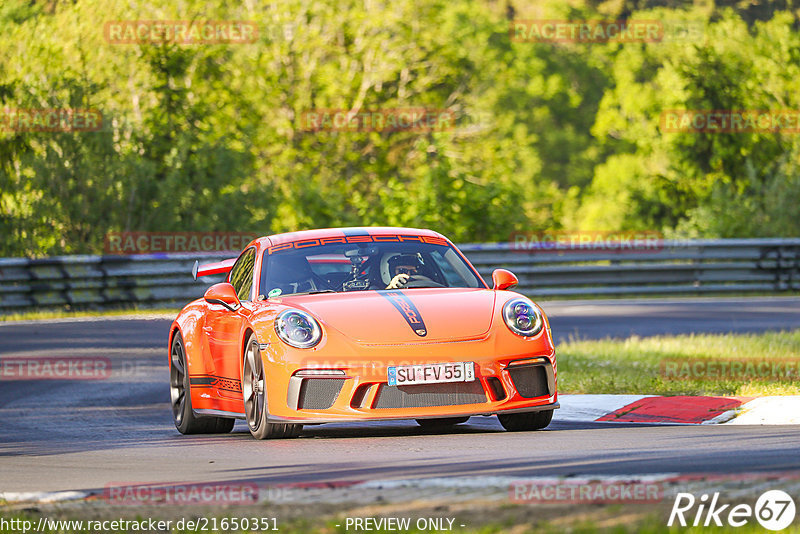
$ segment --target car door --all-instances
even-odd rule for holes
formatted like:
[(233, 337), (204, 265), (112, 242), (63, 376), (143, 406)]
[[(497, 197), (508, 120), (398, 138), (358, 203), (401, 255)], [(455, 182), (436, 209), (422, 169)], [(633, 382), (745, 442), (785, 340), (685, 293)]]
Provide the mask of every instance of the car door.
[(241, 390), (239, 364), (240, 356), (240, 336), (243, 325), (251, 311), (254, 270), (256, 251), (254, 246), (244, 251), (231, 269), (228, 280), (234, 288), (242, 304), (235, 312), (217, 304), (209, 304), (204, 332), (208, 341), (209, 353), (214, 364), (215, 374), (213, 383), (218, 395), (222, 397), (241, 400)]

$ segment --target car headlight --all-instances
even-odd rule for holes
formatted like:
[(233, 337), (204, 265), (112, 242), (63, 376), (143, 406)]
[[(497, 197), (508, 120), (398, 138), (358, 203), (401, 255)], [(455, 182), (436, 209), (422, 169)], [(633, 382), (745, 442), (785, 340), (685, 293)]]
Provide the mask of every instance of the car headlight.
[(298, 310), (287, 310), (278, 315), (275, 321), (275, 329), (277, 334), (284, 342), (293, 347), (300, 348), (310, 348), (316, 345), (320, 342), (322, 335), (321, 327), (317, 321), (309, 314)]
[(542, 329), (544, 325), (544, 320), (538, 308), (529, 300), (525, 298), (514, 298), (506, 303), (503, 308), (503, 317), (506, 324), (511, 331), (520, 336), (529, 337), (537, 335)]

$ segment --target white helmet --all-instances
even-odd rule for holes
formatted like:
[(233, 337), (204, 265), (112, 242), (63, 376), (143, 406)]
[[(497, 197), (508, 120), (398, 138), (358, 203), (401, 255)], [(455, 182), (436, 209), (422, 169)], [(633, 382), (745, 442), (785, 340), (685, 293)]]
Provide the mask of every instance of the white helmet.
[(385, 283), (390, 283), (395, 274), (394, 270), (400, 266), (409, 266), (414, 267), (414, 278), (420, 278), (424, 265), (424, 261), (419, 253), (399, 253), (396, 252), (384, 254), (381, 260), (381, 275)]
[(382, 255), (380, 262), (380, 274), (382, 279), (384, 283), (388, 285), (392, 280), (393, 276), (390, 272), (389, 264), (389, 260), (394, 257), (401, 254), (397, 252), (390, 252)]

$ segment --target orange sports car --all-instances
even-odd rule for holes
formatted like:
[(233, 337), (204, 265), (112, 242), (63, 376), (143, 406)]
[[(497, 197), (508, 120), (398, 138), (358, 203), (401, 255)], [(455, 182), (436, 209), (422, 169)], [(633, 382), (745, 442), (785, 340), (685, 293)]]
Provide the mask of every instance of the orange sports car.
[(492, 273), (493, 288), (489, 288), (476, 270), (447, 238), (430, 230), (370, 227), (315, 230), (281, 234), (256, 239), (236, 258), (193, 268), (195, 276), (227, 273), (226, 281), (209, 287), (203, 298), (189, 303), (171, 324), (169, 346), (171, 400), (175, 426), (183, 434), (230, 432), (236, 419), (245, 419), (253, 436), (259, 439), (296, 436), (304, 425), (334, 422), (399, 419), (415, 419), (420, 425), (433, 427), (459, 424), (476, 415), (497, 415), (504, 429), (516, 431), (542, 429), (550, 423), (557, 401), (557, 365), (548, 321), (541, 309), (529, 299), (507, 289), (518, 283), (514, 274), (499, 268)]

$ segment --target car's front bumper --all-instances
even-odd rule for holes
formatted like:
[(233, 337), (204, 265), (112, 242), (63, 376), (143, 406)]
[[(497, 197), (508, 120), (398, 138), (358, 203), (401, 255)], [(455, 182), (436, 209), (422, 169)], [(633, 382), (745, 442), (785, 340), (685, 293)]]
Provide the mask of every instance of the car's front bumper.
[(392, 420), (415, 419), (434, 419), (446, 417), (456, 417), (489, 416), (501, 414), (534, 412), (539, 411), (552, 410), (560, 408), (560, 403), (554, 402), (552, 403), (513, 409), (509, 408), (485, 413), (475, 413), (471, 411), (460, 413), (440, 413), (429, 415), (383, 415), (375, 417), (368, 417), (349, 418), (345, 417), (317, 418), (310, 418), (306, 416), (294, 418), (290, 417), (282, 417), (270, 415), (268, 418), (269, 422), (279, 423), (319, 424), (352, 421), (377, 421)]
[[(358, 362), (343, 362), (314, 367), (318, 374), (329, 368), (332, 374), (304, 375), (302, 364), (291, 372), (284, 390), (273, 383), (269, 406), (270, 420), (276, 422), (321, 423), (341, 421), (360, 421), (452, 417), (546, 410), (558, 408), (555, 358), (552, 353), (535, 355), (529, 353), (503, 357), (471, 357), (467, 355), (449, 356), (426, 355), (424, 361), (430, 363), (446, 361), (473, 361), (475, 369), (475, 380), (471, 382), (457, 382), (402, 386), (389, 386), (387, 380), (388, 367), (393, 364), (392, 360), (373, 360)], [(416, 365), (424, 360), (414, 360)]]

